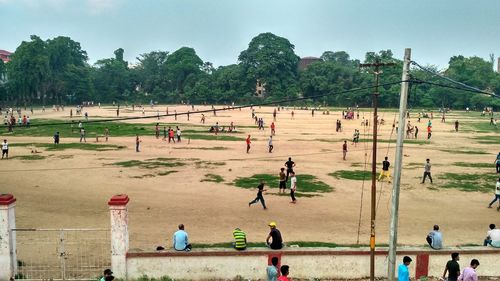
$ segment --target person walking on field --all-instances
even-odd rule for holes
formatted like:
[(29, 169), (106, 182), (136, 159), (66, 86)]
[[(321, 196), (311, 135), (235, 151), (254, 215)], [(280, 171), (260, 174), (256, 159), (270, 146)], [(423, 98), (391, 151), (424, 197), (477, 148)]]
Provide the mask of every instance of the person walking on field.
[(261, 180), (261, 183), (257, 186), (258, 190), (258, 191), (257, 195), (255, 199), (249, 202), (249, 207), (253, 204), (254, 204), (260, 201), (262, 205), (264, 210), (267, 209), (263, 195), (263, 192), (268, 190), (264, 189), (264, 181)]
[(177, 138), (177, 142), (181, 142), (181, 130), (177, 125), (176, 128), (176, 132)]
[(140, 144), (141, 141), (138, 134), (136, 136), (136, 152), (139, 152)]
[(9, 145), (6, 139), (5, 138), (2, 144), (2, 159), (4, 159), (4, 156), (7, 160), (8, 158), (8, 151)]
[[(452, 281), (457, 281), (460, 274), (460, 266), (458, 262), (460, 258), (459, 257), (459, 253), (452, 253), (451, 256), (452, 259), (447, 262), (442, 277), (443, 280)], [(448, 273), (448, 277), (446, 280), (446, 273)]]
[(347, 145), (347, 141), (344, 141), (344, 143), (342, 147), (343, 151), (343, 160), (346, 160), (347, 150), (348, 152), (347, 148), (348, 147)]
[(275, 135), (275, 125), (273, 121), (270, 126), (271, 130), (271, 135)]
[(54, 140), (54, 144), (57, 145), (59, 144), (60, 136), (59, 132), (56, 132), (53, 138)]
[(279, 184), (279, 193), (283, 192), (284, 193), (285, 193), (286, 185), (286, 176), (284, 170), (286, 169), (282, 168), (281, 169), (279, 175), (280, 179)]
[(432, 185), (433, 182), (431, 174), (431, 166), (430, 159), (426, 159), (426, 162), (424, 168), (424, 173), (422, 182), (420, 183), (424, 184), (426, 179), (428, 176)]
[(385, 159), (382, 163), (383, 167), (382, 166), (382, 171), (379, 176), (378, 181), (380, 181), (385, 178), (388, 178), (388, 183), (391, 183), (392, 178), (391, 177), (391, 173), (390, 175), (389, 170), (390, 162), (388, 161), (388, 157), (385, 157)]
[(105, 141), (107, 142), (109, 138), (109, 129), (106, 127), (104, 131)]
[(246, 147), (247, 147), (246, 149), (246, 153), (249, 153), (251, 141), (251, 137), (249, 134), (246, 139)]
[(169, 126), (168, 134), (169, 136), (168, 141), (170, 144), (171, 140), (174, 144), (175, 142), (174, 133), (173, 128), (172, 130)]
[(500, 211), (500, 178), (499, 178), (496, 183), (495, 190), (495, 196), (493, 200), (489, 203), (488, 208), (492, 208), (492, 206), (498, 199), (499, 203), (499, 206), (497, 207), (497, 211)]
[(432, 128), (433, 127), (429, 126), (427, 128), (428, 136), (427, 134), (427, 138), (429, 141), (432, 135)]
[(80, 130), (80, 141), (81, 143), (83, 139), (84, 142), (86, 142), (85, 131), (86, 130), (82, 127)]
[(158, 139), (160, 135), (159, 123), (156, 123), (155, 128), (155, 135), (156, 139)]
[(415, 139), (419, 138), (418, 137), (418, 132), (419, 130), (417, 126), (415, 126)]
[(273, 147), (274, 149), (273, 143), (272, 134), (269, 138), (268, 143), (269, 153), (272, 153)]
[(291, 200), (293, 201), (289, 202), (295, 204), (296, 202), (295, 193), (297, 186), (297, 179), (295, 175), (295, 172), (291, 172), (291, 181), (290, 192)]
[(455, 128), (455, 131), (458, 132), (459, 126), (459, 122), (457, 119), (454, 124)]

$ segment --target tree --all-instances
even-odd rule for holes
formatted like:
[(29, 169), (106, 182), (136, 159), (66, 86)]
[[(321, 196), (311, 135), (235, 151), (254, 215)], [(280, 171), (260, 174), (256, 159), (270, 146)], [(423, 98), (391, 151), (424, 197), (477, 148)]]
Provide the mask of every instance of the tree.
[(96, 99), (103, 102), (124, 101), (131, 98), (129, 93), (136, 92), (134, 88), (135, 84), (127, 63), (126, 61), (123, 61), (123, 49), (120, 48), (115, 51), (115, 58), (103, 59), (96, 62), (94, 66), (92, 75), (96, 94)]
[(166, 71), (169, 82), (174, 86), (174, 90), (178, 97), (183, 98), (185, 86), (190, 83), (194, 83), (197, 75), (201, 74), (201, 69), (203, 65), (203, 61), (199, 58), (194, 49), (187, 47), (182, 47), (168, 56), (166, 63)]
[(246, 79), (245, 92), (254, 92), (256, 81), (259, 80), (265, 83), (265, 87), (267, 94), (275, 98), (279, 99), (287, 97), (293, 97), (298, 93), (297, 78), (297, 67), (299, 58), (294, 51), (294, 46), (285, 38), (277, 36), (271, 33), (262, 33), (252, 39), (247, 49), (241, 52), (238, 59), (245, 72)]

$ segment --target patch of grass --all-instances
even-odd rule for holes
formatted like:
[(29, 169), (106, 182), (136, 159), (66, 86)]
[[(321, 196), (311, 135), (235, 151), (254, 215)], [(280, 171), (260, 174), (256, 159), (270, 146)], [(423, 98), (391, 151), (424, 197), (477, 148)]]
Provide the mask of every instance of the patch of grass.
[(465, 123), (464, 125), (465, 129), (480, 133), (485, 133), (498, 132), (499, 128), (492, 125), (490, 125), (490, 119), (488, 118), (489, 119), (482, 121), (484, 122), (475, 122)]
[[(297, 175), (297, 192), (295, 193), (297, 197), (311, 197), (312, 193), (320, 193), (333, 192), (334, 188), (319, 180), (314, 176), (305, 174)], [(272, 189), (279, 189), (279, 179), (277, 175), (265, 174), (256, 174), (250, 177), (239, 177), (233, 181), (233, 185), (243, 188), (256, 188), (259, 184), (262, 179), (266, 184), (267, 188)], [(269, 193), (273, 195), (277, 195), (279, 194), (273, 193)]]
[(109, 144), (103, 144), (81, 143), (61, 143), (57, 145), (50, 143), (15, 143), (10, 146), (14, 146), (24, 147), (31, 146), (40, 148), (44, 148), (48, 151), (60, 151), (68, 149), (90, 150), (95, 151), (103, 151), (118, 150), (126, 148), (126, 146), (113, 145)]
[(178, 172), (179, 171), (173, 170), (169, 170), (171, 171), (163, 171), (158, 173), (157, 175), (161, 176), (165, 176), (170, 174)]
[(224, 135), (206, 134), (208, 135), (202, 134), (186, 134), (185, 133), (184, 138), (190, 139), (207, 140), (232, 141), (243, 141), (246, 139), (245, 138), (233, 136)]
[(213, 174), (205, 174), (205, 178), (199, 181), (202, 182), (212, 182), (219, 183), (224, 181), (223, 177), (219, 175)]
[(457, 162), (453, 163), (453, 165), (461, 167), (466, 167), (483, 168), (493, 168), (494, 166), (494, 164), (490, 163), (478, 163), (460, 162)]
[(498, 178), (497, 174), (491, 173), (478, 173), (474, 174), (470, 173), (445, 173), (437, 177), (441, 180), (447, 181), (443, 184), (439, 185), (439, 187), (444, 188), (451, 188), (458, 189), (462, 191), (471, 192), (481, 192), (486, 193), (494, 191), (495, 182)]
[(364, 180), (371, 179), (371, 177), (372, 173), (370, 171), (356, 170), (340, 170), (327, 174), (338, 179), (343, 179), (356, 180)]
[(157, 158), (153, 159), (149, 159), (145, 161), (135, 160), (131, 160), (112, 163), (115, 165), (123, 167), (137, 167), (147, 169), (153, 169), (161, 167), (175, 167), (187, 165), (185, 163), (177, 161), (173, 161), (177, 159), (171, 158)]
[(48, 158), (45, 156), (34, 154), (31, 155), (24, 155), (14, 156), (10, 158), (13, 159), (17, 159), (26, 161), (37, 160), (42, 160)]
[(451, 149), (440, 149), (440, 151), (445, 152), (451, 153), (454, 154), (470, 154), (475, 155), (473, 154), (479, 155), (490, 154), (490, 153), (483, 150), (469, 150)]
[(132, 176), (129, 178), (138, 178), (136, 179), (148, 178), (155, 177), (155, 175), (151, 174), (143, 174), (145, 175), (137, 176)]
[(219, 146), (215, 146), (217, 147), (173, 147), (173, 149), (177, 149), (194, 150), (214, 150), (218, 151), (223, 150), (227, 150), (230, 148)]
[(477, 140), (478, 143), (485, 144), (500, 144), (500, 137), (497, 136), (493, 136), (490, 135), (486, 136), (477, 136), (472, 139)]
[(212, 166), (222, 166), (227, 164), (225, 162), (217, 161), (208, 161), (200, 160), (195, 162), (196, 168), (212, 168)]
[(352, 167), (362, 167), (363, 165), (363, 163), (358, 163), (360, 162), (356, 163), (352, 163), (351, 166)]

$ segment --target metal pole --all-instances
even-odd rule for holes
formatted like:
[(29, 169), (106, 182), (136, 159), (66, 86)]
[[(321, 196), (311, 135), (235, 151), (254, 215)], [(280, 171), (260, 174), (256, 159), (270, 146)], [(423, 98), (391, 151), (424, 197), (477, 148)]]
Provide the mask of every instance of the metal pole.
[(397, 138), (396, 152), (393, 183), (390, 231), (388, 265), (388, 280), (391, 281), (395, 280), (396, 254), (397, 240), (398, 215), (401, 172), (402, 167), (403, 145), (405, 126), (405, 120), (407, 108), (407, 100), (409, 84), (409, 70), (411, 59), (411, 49), (406, 47), (405, 51), (402, 78), (400, 98), (399, 121), (399, 128)]
[(370, 280), (373, 281), (375, 274), (375, 230), (376, 208), (376, 174), (377, 152), (377, 145), (378, 113), (378, 99), (379, 91), (378, 93), (379, 77), (379, 68), (378, 63), (375, 67), (375, 79), (376, 77), (375, 91), (373, 95), (373, 105), (374, 109), (373, 122), (373, 140), (372, 163), (372, 174), (371, 197), (371, 223), (370, 246)]

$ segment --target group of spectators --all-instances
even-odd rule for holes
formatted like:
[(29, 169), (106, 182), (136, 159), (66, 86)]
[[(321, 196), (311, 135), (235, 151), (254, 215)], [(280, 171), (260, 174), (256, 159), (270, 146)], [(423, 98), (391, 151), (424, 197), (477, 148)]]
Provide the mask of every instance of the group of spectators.
[[(490, 224), (487, 233), (486, 237), (484, 240), (483, 246), (490, 246), (496, 248), (500, 248), (500, 229), (496, 228), (496, 224)], [(438, 225), (434, 225), (432, 231), (427, 235), (426, 240), (431, 248), (437, 250), (442, 249), (443, 241), (442, 233)]]

